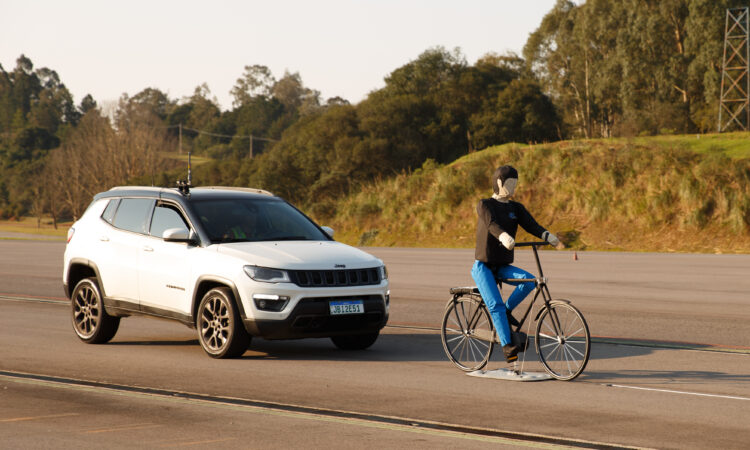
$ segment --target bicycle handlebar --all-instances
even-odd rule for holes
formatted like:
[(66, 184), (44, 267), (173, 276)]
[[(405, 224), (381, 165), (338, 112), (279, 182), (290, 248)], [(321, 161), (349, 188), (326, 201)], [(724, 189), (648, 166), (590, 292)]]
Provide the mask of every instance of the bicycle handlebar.
[(551, 245), (547, 242), (520, 242), (522, 243), (517, 243), (516, 242), (515, 247), (525, 247), (538, 246)]

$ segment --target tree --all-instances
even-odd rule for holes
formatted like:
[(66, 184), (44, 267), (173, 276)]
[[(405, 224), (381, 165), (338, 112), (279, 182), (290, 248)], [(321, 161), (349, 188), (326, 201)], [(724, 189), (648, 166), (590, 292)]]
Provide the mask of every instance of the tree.
[(473, 133), (477, 147), (481, 148), (494, 144), (506, 142), (543, 142), (558, 139), (558, 118), (554, 107), (551, 101), (541, 90), (540, 86), (534, 81), (527, 79), (518, 79), (510, 82), (507, 88), (498, 94), (494, 102), (472, 117)]
[(355, 107), (349, 106), (335, 106), (303, 117), (286, 131), (283, 138), (272, 150), (255, 160), (248, 181), (250, 185), (262, 187), (293, 201), (307, 203), (337, 195), (345, 194), (354, 185), (373, 176), (386, 161), (379, 160), (368, 154), (360, 154), (352, 150), (360, 144), (362, 137)]
[(470, 117), (490, 104), (487, 99), (492, 99), (513, 80), (521, 74), (512, 66), (513, 56), (488, 55), (470, 67), (458, 48), (450, 52), (440, 46), (423, 52), (417, 59), (393, 71), (386, 79), (386, 87), (372, 93), (358, 108), (362, 129), (370, 140), (379, 142), (377, 148), (384, 149), (386, 156), (391, 162), (391, 170), (419, 168), (428, 157), (444, 164), (473, 149)]
[(746, 6), (748, 2), (742, 1), (716, 0), (691, 0), (688, 5), (688, 15), (685, 22), (684, 52), (688, 55), (686, 76), (687, 84), (687, 94), (690, 99), (690, 118), (701, 131), (715, 131), (719, 105), (723, 41), (726, 9), (735, 7)]
[(21, 55), (16, 62), (16, 67), (10, 75), (10, 79), (12, 86), (12, 102), (14, 109), (24, 122), (18, 125), (25, 126), (26, 117), (31, 109), (32, 102), (36, 100), (42, 88), (37, 76), (33, 71), (33, 63), (25, 55)]
[(176, 101), (169, 99), (168, 95), (156, 88), (146, 88), (131, 98), (129, 100), (130, 105), (144, 108), (154, 114), (162, 120), (166, 119), (176, 105)]
[(88, 94), (82, 99), (78, 108), (81, 114), (81, 115), (85, 115), (90, 111), (94, 110), (98, 107), (97, 103), (91, 95), (92, 94)]
[(306, 113), (313, 112), (316, 108), (320, 106), (320, 92), (308, 88), (303, 85), (301, 77), (298, 72), (293, 74), (285, 70), (284, 76), (273, 85), (271, 92), (273, 97), (279, 101), (289, 110), (293, 110)]
[(165, 149), (173, 146), (159, 120), (155, 115), (147, 115), (140, 112), (127, 117), (128, 111), (120, 112), (121, 122), (115, 130), (108, 121), (94, 110), (85, 115), (60, 148), (52, 151), (49, 158), (50, 188), (55, 195), (54, 200), (55, 204), (64, 206), (74, 218), (78, 218), (96, 193), (118, 185), (126, 184), (135, 178), (145, 176), (155, 180), (156, 173), (169, 168), (159, 154)]
[(243, 75), (237, 79), (236, 84), (229, 93), (234, 97), (233, 103), (233, 107), (238, 108), (256, 97), (269, 97), (276, 82), (274, 77), (268, 67), (261, 65), (254, 65), (250, 66), (245, 66)]
[[(185, 99), (182, 108), (178, 108), (180, 114), (185, 114), (185, 121), (179, 123), (194, 130), (203, 131), (213, 133), (215, 127), (218, 123), (221, 116), (221, 112), (215, 97), (211, 95), (211, 91), (205, 82), (195, 88), (193, 95)], [(183, 132), (183, 144), (192, 145), (194, 150), (204, 150), (212, 146), (216, 142), (215, 138), (207, 134), (200, 134), (193, 131)], [(191, 142), (186, 142), (184, 138), (189, 138)]]
[(559, 0), (527, 42), (524, 51), (528, 68), (537, 76), (575, 134), (586, 137), (668, 132), (689, 132), (714, 128), (717, 109), (725, 8), (742, 5), (740, 1), (678, 0), (589, 0), (579, 5), (569, 1)]

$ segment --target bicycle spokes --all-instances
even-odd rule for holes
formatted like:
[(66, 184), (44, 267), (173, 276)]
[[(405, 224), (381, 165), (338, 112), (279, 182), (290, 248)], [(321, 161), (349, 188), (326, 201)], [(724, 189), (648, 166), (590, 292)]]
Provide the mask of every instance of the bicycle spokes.
[(443, 320), (441, 337), (445, 351), (451, 361), (463, 370), (468, 371), (478, 370), (485, 366), (490, 356), (494, 343), (494, 330), (488, 313), (481, 301), (470, 297), (462, 298), (449, 301)]
[(590, 338), (588, 328), (584, 318), (577, 309), (568, 303), (558, 302), (552, 302), (548, 308), (543, 311), (537, 323), (536, 340), (536, 347), (541, 361), (545, 368), (553, 377), (563, 380), (569, 380), (578, 376), (586, 366), (589, 357), (590, 347)]

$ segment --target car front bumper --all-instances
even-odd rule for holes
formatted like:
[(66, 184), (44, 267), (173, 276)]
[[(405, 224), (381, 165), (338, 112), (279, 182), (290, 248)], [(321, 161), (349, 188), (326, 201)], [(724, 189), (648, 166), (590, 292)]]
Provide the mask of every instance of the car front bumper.
[[(380, 295), (366, 295), (346, 297), (337, 296), (329, 297), (309, 297), (300, 299), (286, 318), (278, 320), (247, 318), (243, 320), (245, 327), (250, 334), (268, 339), (292, 339), (362, 334), (377, 332), (385, 326), (388, 320), (387, 298)], [(364, 313), (334, 315), (330, 313), (329, 302), (336, 300), (355, 300), (362, 300), (364, 308)]]

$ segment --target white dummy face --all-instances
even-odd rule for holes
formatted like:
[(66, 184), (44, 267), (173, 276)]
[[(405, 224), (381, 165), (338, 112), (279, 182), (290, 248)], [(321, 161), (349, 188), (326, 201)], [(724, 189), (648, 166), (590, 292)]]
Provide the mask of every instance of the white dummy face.
[(518, 179), (516, 178), (510, 178), (506, 179), (504, 184), (499, 178), (497, 181), (499, 189), (498, 195), (501, 197), (509, 197), (513, 196), (517, 185)]

